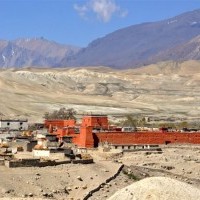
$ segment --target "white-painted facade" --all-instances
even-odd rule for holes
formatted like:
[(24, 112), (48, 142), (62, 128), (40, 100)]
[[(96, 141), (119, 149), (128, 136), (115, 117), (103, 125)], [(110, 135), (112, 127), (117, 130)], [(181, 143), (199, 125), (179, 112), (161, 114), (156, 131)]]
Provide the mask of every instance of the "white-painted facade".
[(13, 130), (28, 130), (28, 121), (26, 120), (2, 120), (1, 118), (0, 123), (0, 129)]
[(34, 149), (33, 152), (33, 156), (36, 157), (49, 157), (50, 155), (50, 150), (38, 150)]

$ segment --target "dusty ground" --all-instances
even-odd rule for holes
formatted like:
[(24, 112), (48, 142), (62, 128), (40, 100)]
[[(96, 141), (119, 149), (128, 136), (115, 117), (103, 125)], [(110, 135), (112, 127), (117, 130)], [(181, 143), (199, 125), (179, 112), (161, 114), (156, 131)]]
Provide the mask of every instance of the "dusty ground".
[[(1, 166), (0, 171), (1, 176), (0, 183), (0, 197), (2, 197), (10, 199), (15, 197), (35, 199), (42, 198), (48, 199), (52, 198), (57, 199), (69, 199), (80, 200), (91, 190), (97, 187), (97, 186), (115, 173), (121, 165), (121, 163), (126, 164), (122, 172), (116, 178), (105, 185), (89, 199), (92, 200), (105, 200), (113, 195), (117, 191), (122, 188), (147, 177), (169, 177), (190, 184), (199, 189), (200, 189), (200, 145), (170, 145), (166, 146), (162, 146), (163, 154), (154, 154), (148, 155), (144, 152), (134, 152), (124, 153), (122, 156), (115, 154), (114, 162), (110, 160), (110, 154), (102, 156), (102, 152), (95, 152), (91, 153), (94, 157), (95, 164), (83, 165), (62, 165), (54, 167), (34, 168), (21, 168), (11, 169)], [(82, 177), (82, 181), (77, 179), (78, 176)]]
[[(27, 197), (32, 196), (36, 198), (42, 198), (46, 197), (48, 198), (53, 197), (56, 199), (71, 199), (72, 197), (75, 199), (83, 199), (86, 193), (95, 187), (102, 182), (104, 182), (108, 177), (113, 175), (117, 171), (120, 164), (109, 162), (103, 162), (99, 163), (84, 165), (75, 165), (69, 164), (52, 167), (36, 168), (38, 167), (24, 168), (14, 168), (10, 169), (2, 166), (0, 168), (1, 179), (0, 180), (0, 197), (6, 197), (10, 198), (15, 197)], [(77, 179), (78, 176), (80, 176), (82, 180)]]
[[(163, 154), (157, 154), (153, 153), (147, 156), (145, 152), (134, 152), (124, 153), (122, 157), (114, 160), (121, 162), (125, 165), (124, 169), (125, 173), (122, 171), (118, 177), (103, 188), (92, 197), (88, 199), (94, 200), (101, 199), (105, 200), (113, 195), (117, 191), (133, 183), (143, 179), (147, 177), (169, 177), (183, 182), (188, 183), (199, 189), (200, 189), (200, 145), (172, 145), (166, 146), (162, 146)], [(129, 173), (132, 175), (127, 175)]]
[(146, 155), (145, 152), (137, 152), (133, 154), (131, 153), (125, 153), (121, 160), (125, 165), (130, 166), (135, 166), (144, 167), (152, 169), (157, 169), (164, 170), (173, 174), (181, 175), (182, 176), (186, 178), (196, 179), (200, 179), (200, 146), (198, 145), (174, 145), (164, 146), (165, 145), (161, 146), (163, 153), (161, 154), (156, 154)]

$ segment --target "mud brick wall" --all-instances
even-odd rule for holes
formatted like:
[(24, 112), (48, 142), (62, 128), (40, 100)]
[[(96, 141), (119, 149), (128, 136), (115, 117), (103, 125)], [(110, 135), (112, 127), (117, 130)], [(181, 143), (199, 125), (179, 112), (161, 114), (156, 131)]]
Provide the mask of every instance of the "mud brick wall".
[(200, 134), (198, 133), (189, 133), (169, 132), (165, 132), (167, 133), (159, 132), (109, 132), (107, 133), (103, 132), (101, 133), (95, 133), (94, 136), (94, 140), (96, 137), (96, 141), (93, 142), (95, 143), (104, 142), (108, 142), (114, 144), (165, 144), (166, 142), (171, 143), (187, 143), (200, 144)]

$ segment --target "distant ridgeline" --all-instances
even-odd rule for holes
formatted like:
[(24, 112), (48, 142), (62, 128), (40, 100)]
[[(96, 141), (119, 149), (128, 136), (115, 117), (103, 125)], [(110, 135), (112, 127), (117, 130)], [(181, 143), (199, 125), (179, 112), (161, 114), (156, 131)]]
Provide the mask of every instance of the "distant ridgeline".
[(28, 39), (20, 39), (13, 41), (0, 40), (0, 67), (43, 67), (96, 66), (107, 66), (115, 68), (133, 68), (168, 60), (180, 61), (187, 60), (199, 60), (200, 58), (199, 48), (200, 36), (200, 10), (196, 10), (184, 13), (175, 17), (161, 21), (130, 26), (116, 31), (93, 41), (85, 48), (79, 48), (67, 45), (62, 45), (42, 38)]

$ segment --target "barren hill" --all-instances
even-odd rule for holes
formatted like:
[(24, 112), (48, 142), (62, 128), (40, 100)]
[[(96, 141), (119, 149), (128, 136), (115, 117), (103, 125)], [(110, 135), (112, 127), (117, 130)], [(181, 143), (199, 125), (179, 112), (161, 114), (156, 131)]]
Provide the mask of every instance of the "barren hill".
[[(177, 61), (188, 60), (196, 58), (188, 52), (195, 50), (195, 41), (193, 41), (194, 44), (185, 49), (180, 52), (179, 47), (186, 44), (191, 40), (200, 34), (200, 9), (189, 12), (167, 19), (161, 21), (144, 23), (123, 28), (93, 41), (85, 48), (81, 49), (78, 53), (71, 57), (65, 58), (63, 62), (73, 66), (85, 66), (92, 65), (96, 66), (101, 65), (124, 69), (125, 68), (132, 68), (154, 63), (161, 61), (172, 60)], [(185, 51), (185, 53), (180, 53)]]
[(1, 95), (0, 102), (0, 112), (2, 116), (21, 116), (40, 121), (44, 112), (62, 107), (63, 106), (75, 108), (78, 112), (82, 113), (93, 112), (97, 113), (120, 114), (131, 113), (136, 114), (141, 113), (145, 115), (180, 116), (195, 117), (199, 116), (200, 110), (199, 100), (200, 100), (199, 92), (200, 78), (200, 62), (194, 61), (189, 61), (181, 63), (167, 62), (148, 66), (144, 68), (129, 70), (124, 71), (101, 67), (97, 68), (90, 67), (86, 68), (57, 69), (36, 69), (32, 68), (0, 70), (0, 91)]
[(200, 60), (200, 35), (196, 36), (198, 37), (193, 38), (189, 41), (185, 43), (174, 47), (175, 48), (167, 49), (167, 50), (157, 54), (154, 59), (160, 60), (162, 57), (162, 60), (189, 60), (191, 59), (196, 60)]

